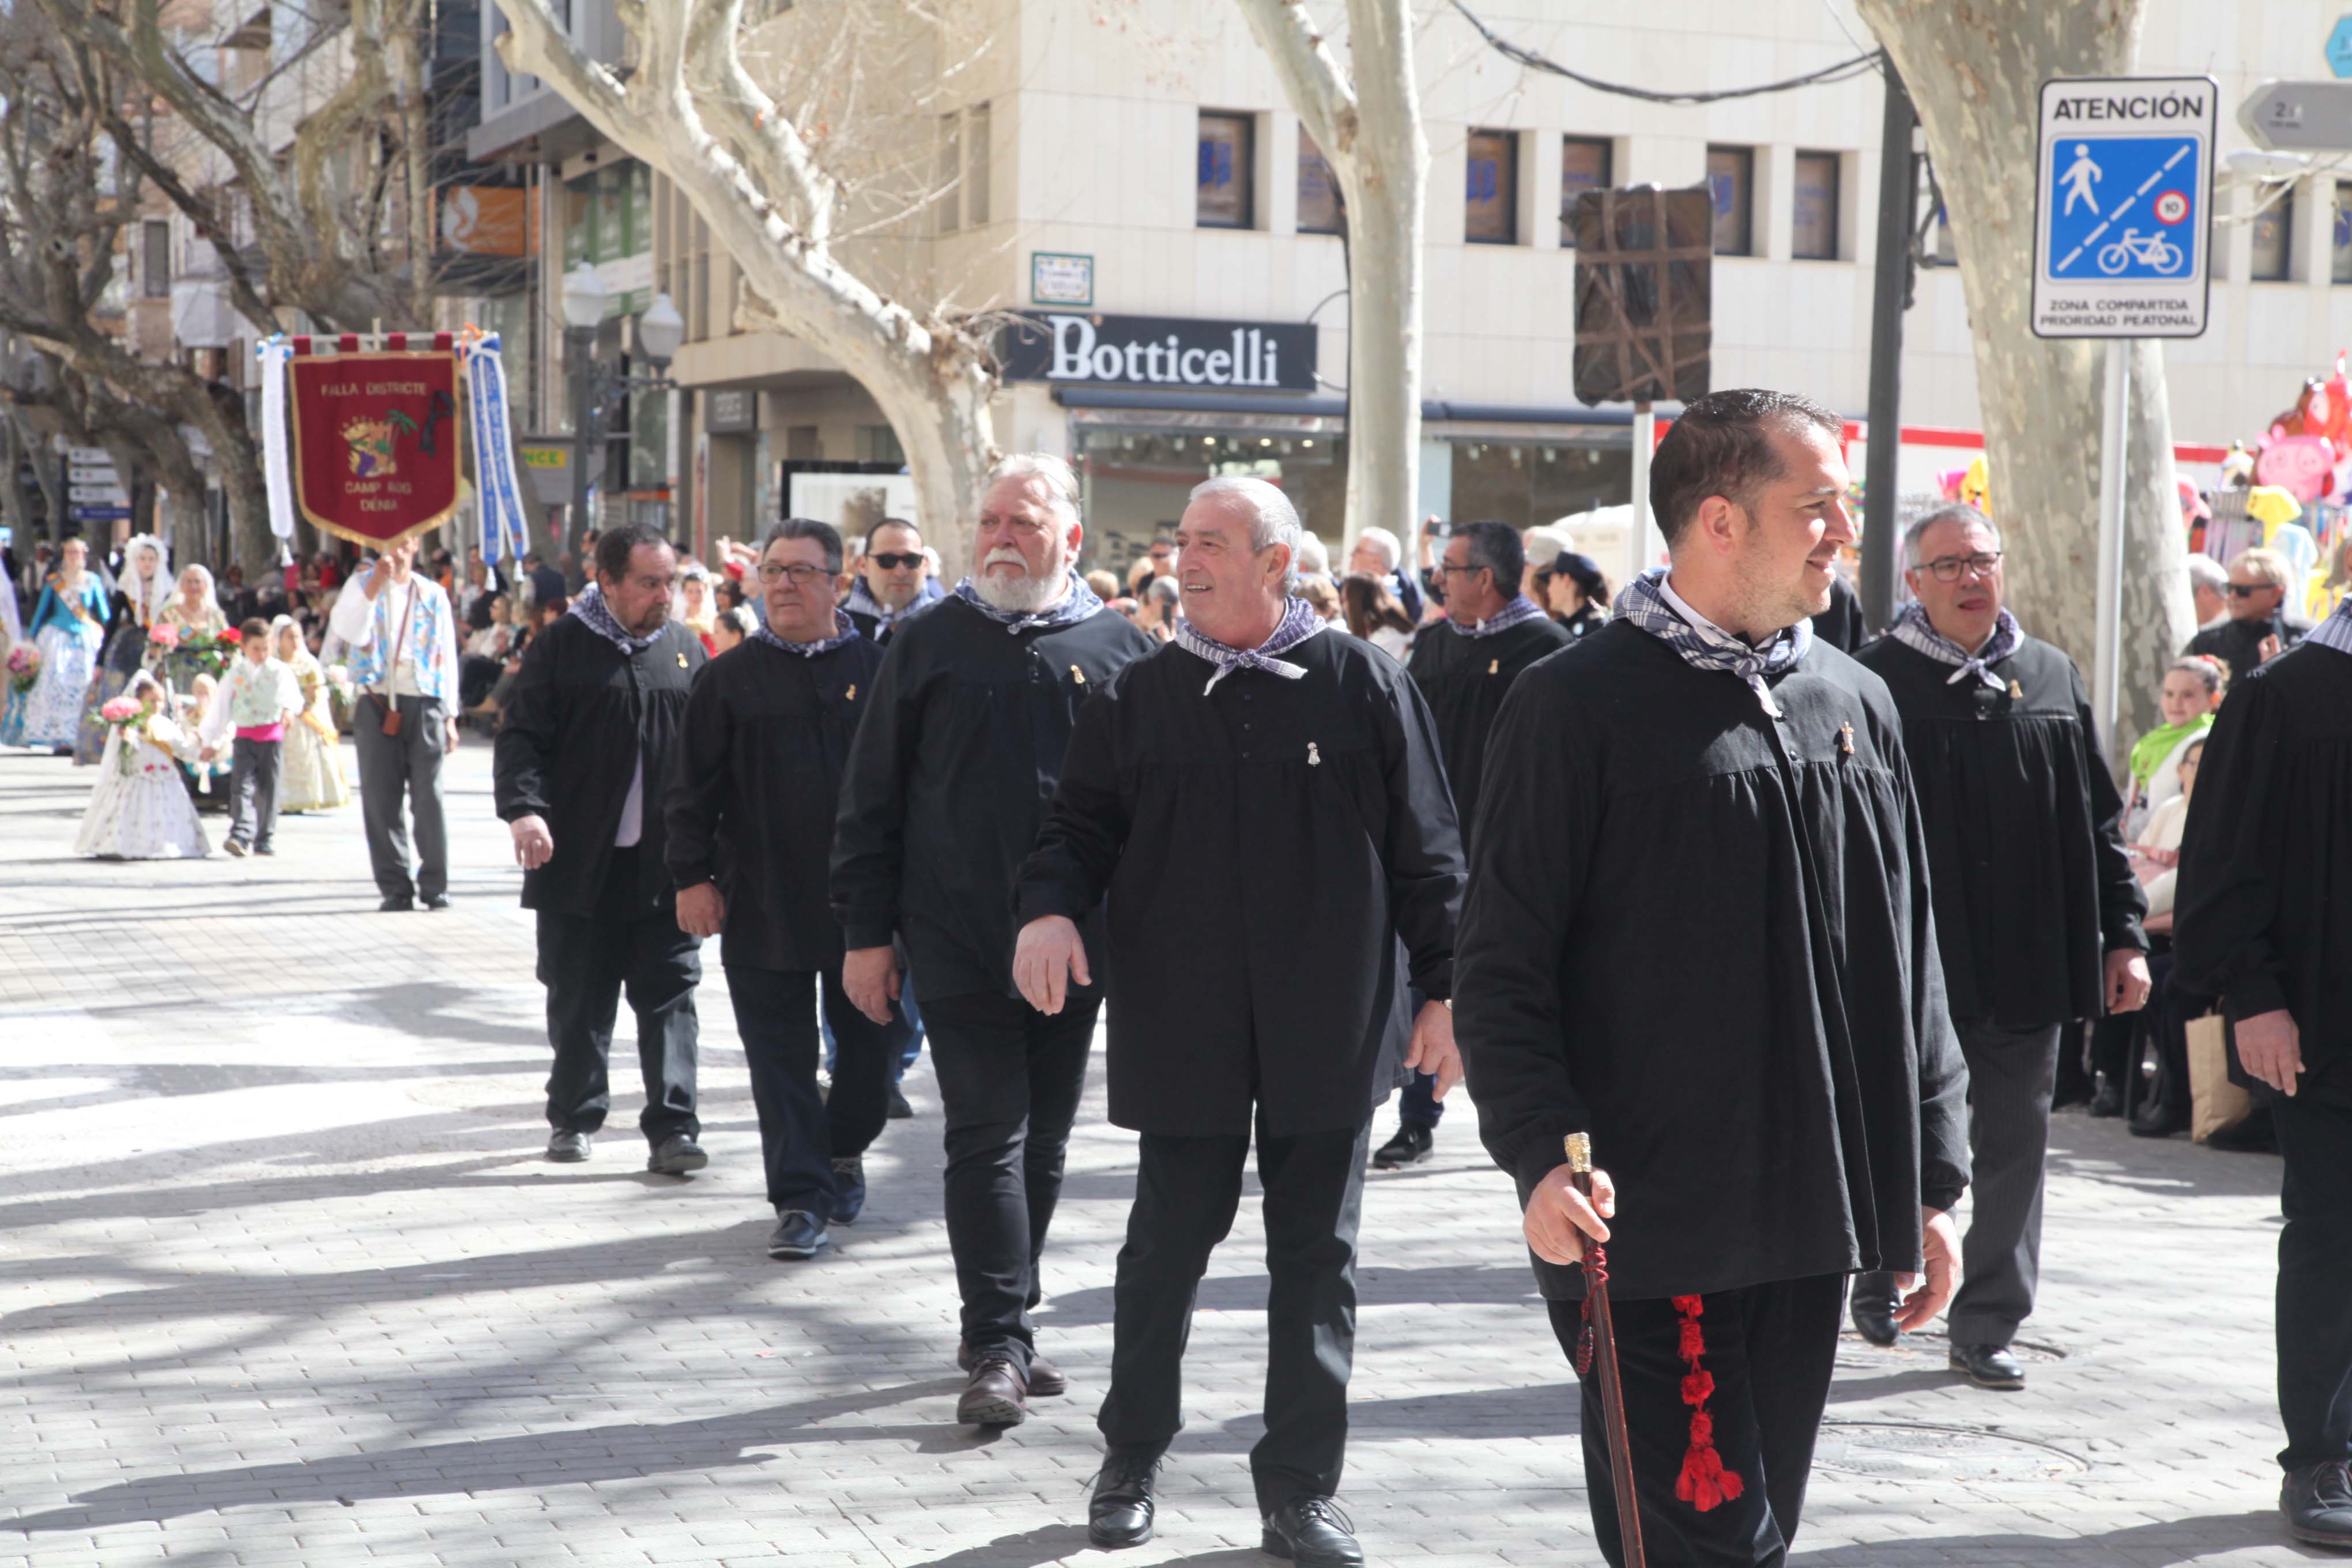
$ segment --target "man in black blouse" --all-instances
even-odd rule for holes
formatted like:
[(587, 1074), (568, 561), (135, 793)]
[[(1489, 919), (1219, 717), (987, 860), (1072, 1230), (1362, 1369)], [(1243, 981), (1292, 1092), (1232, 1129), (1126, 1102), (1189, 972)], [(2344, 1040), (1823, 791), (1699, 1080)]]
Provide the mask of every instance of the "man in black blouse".
[[(1300, 523), (1280, 489), (1255, 479), (1215, 479), (1195, 489), (1177, 532), (1185, 616), (1168, 646), (1120, 671), (1079, 714), (1051, 812), (1019, 879), (1015, 982), (1050, 1016), (1100, 972), (1078, 923), (1108, 906), (1110, 1120), (1142, 1132), (1136, 1194), (1115, 1289), (1112, 1386), (1097, 1420), (1109, 1447), (1090, 1506), (1090, 1539), (1107, 1548), (1150, 1539), (1155, 1468), (1181, 1425), (1181, 1367), (1198, 1281), (1236, 1213), (1254, 1123), (1269, 1245), (1267, 1430), (1251, 1456), (1265, 1550), (1307, 1564), (1349, 1564), (1364, 1559), (1334, 1500), (1343, 1466), (1354, 1321), (1353, 1268), (1370, 1115), (1405, 1067), (1433, 1073), (1441, 1097), (1459, 1074), (1447, 1007), (1461, 869), (1459, 841), (1433, 722), (1410, 678), (1371, 645), (1332, 632), (1290, 586)], [(1407, 984), (1427, 999), (1408, 1017)]]

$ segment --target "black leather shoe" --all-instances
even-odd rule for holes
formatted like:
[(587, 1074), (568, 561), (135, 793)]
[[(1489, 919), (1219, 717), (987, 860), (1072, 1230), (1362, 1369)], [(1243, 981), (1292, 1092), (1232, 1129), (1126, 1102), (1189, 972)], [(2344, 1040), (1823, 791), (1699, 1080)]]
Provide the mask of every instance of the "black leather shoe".
[(1312, 1496), (1291, 1500), (1265, 1517), (1261, 1550), (1266, 1553), (1316, 1568), (1358, 1568), (1366, 1562), (1350, 1521), (1329, 1497)]
[(830, 1209), (831, 1219), (835, 1223), (853, 1225), (861, 1214), (866, 1196), (866, 1186), (860, 1156), (835, 1158), (832, 1162), (835, 1192)]
[(558, 1131), (551, 1134), (544, 1158), (552, 1163), (582, 1163), (591, 1157), (591, 1134), (585, 1131)]
[(814, 1212), (793, 1209), (778, 1211), (778, 1220), (766, 1244), (767, 1256), (778, 1259), (803, 1260), (814, 1257), (829, 1240), (822, 1218)]
[(2289, 1471), (2282, 1486), (2281, 1507), (2287, 1518), (2290, 1532), (2300, 1542), (2338, 1548), (2352, 1548), (2352, 1468), (2346, 1460), (2337, 1459)]
[(688, 1134), (676, 1133), (665, 1139), (651, 1151), (646, 1167), (649, 1172), (681, 1176), (706, 1167), (709, 1162), (707, 1153)]
[(2006, 1347), (1955, 1342), (1949, 1351), (1949, 1366), (1963, 1373), (1977, 1386), (1993, 1390), (2012, 1391), (2023, 1389), (2026, 1379), (2022, 1367)]
[[(1066, 1376), (1041, 1354), (1033, 1350), (1027, 1379), (1028, 1393), (1033, 1396), (1058, 1397), (1067, 1392)], [(968, 1342), (960, 1342), (957, 1358), (958, 1369), (968, 1373), (972, 1370), (974, 1358)]]
[(406, 912), (414, 910), (414, 903), (411, 897), (399, 895), (385, 896), (381, 901), (379, 907), (380, 912)]
[(1402, 1123), (1394, 1136), (1374, 1152), (1371, 1157), (1372, 1168), (1379, 1170), (1396, 1170), (1428, 1161), (1433, 1154), (1433, 1133), (1431, 1129)]
[(1892, 1347), (1901, 1337), (1901, 1331), (1895, 1320), (1895, 1303), (1868, 1293), (1858, 1280), (1850, 1305), (1850, 1318), (1856, 1331), (1870, 1343), (1881, 1347)]
[(1087, 1539), (1097, 1548), (1117, 1549), (1147, 1543), (1152, 1537), (1155, 1505), (1154, 1479), (1161, 1456), (1153, 1450), (1111, 1450), (1094, 1480), (1089, 1507)]
[(957, 1420), (961, 1424), (996, 1427), (1017, 1425), (1026, 1420), (1027, 1380), (1012, 1358), (999, 1352), (991, 1352), (979, 1356), (957, 1407)]
[(901, 1120), (911, 1119), (914, 1113), (899, 1087), (894, 1084), (891, 1088), (887, 1116), (887, 1120)]
[(2092, 1118), (2111, 1119), (2122, 1116), (2124, 1112), (2123, 1098), (2119, 1087), (2101, 1073), (2098, 1087), (2088, 1105), (2087, 1112)]
[(2206, 1148), (2226, 1152), (2277, 1153), (2278, 1148), (2273, 1122), (2267, 1108), (2259, 1106), (2247, 1118), (2233, 1125), (2217, 1130), (2210, 1134), (2206, 1142)]
[(450, 908), (450, 900), (445, 892), (423, 896), (420, 901), (423, 908), (427, 910), (443, 910)]

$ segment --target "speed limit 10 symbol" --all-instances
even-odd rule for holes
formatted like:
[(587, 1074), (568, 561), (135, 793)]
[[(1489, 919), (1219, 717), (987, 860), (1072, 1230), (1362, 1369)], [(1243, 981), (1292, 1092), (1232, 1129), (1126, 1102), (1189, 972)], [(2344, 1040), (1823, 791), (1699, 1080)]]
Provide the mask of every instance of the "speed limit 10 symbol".
[(2176, 226), (2186, 218), (2189, 210), (2189, 200), (2184, 193), (2178, 191), (2165, 191), (2157, 197), (2153, 205), (2154, 215), (2160, 223)]

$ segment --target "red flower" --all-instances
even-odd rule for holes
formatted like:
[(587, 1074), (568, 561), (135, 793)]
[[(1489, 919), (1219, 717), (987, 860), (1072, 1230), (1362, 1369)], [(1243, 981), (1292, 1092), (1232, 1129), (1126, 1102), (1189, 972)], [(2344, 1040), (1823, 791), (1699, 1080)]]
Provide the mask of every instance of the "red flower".
[(227, 628), (217, 634), (216, 641), (232, 645), (241, 644), (241, 632), (236, 628)]

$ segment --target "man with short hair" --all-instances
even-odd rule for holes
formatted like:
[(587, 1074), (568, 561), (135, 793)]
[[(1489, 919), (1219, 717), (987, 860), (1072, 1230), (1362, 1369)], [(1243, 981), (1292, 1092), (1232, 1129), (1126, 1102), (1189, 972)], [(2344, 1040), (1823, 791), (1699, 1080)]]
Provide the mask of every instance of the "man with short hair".
[(921, 535), (912, 522), (886, 517), (868, 532), (844, 607), (864, 638), (884, 648), (901, 624), (936, 605), (941, 597), (931, 577)]
[[(1504, 521), (1478, 521), (1454, 525), (1437, 566), (1446, 608), (1444, 633), (1433, 627), (1416, 639), (1406, 668), (1433, 716), (1454, 807), (1462, 822), (1470, 821), (1476, 808), (1487, 738), (1505, 695), (1522, 670), (1576, 639), (1520, 590), (1526, 570), (1520, 532)], [(1426, 1072), (1415, 1074), (1401, 1097), (1399, 1131), (1371, 1155), (1375, 1168), (1392, 1171), (1426, 1161), (1433, 1155), (1433, 1134), (1444, 1110), (1433, 1092), (1434, 1079)]]
[(528, 646), (496, 740), (494, 789), (498, 816), (509, 824), (518, 863), (525, 868), (521, 904), (537, 912), (538, 976), (547, 989), (547, 1024), (555, 1062), (548, 1084), (549, 1161), (583, 1161), (610, 1109), (609, 1057), (616, 1010), (625, 989), (635, 1018), (646, 1102), (640, 1120), (654, 1173), (683, 1175), (706, 1165), (697, 1110), (698, 940), (679, 929), (665, 854), (662, 793), (677, 753), (689, 688), (708, 659), (698, 635), (668, 618), (677, 556), (659, 530), (636, 522), (609, 531), (599, 541), (595, 580)]
[(2224, 624), (2229, 617), (2229, 571), (2221, 563), (2200, 552), (2186, 555), (2185, 563), (2191, 587), (2195, 620), (2200, 632), (2210, 631)]
[[(828, 522), (790, 518), (770, 530), (755, 568), (767, 617), (743, 645), (714, 659), (688, 698), (678, 760), (667, 796), (667, 853), (680, 928), (698, 939), (720, 935), (731, 1000), (751, 1074), (774, 1226), (766, 1244), (770, 1258), (808, 1259), (829, 1242), (827, 1223), (854, 1224), (866, 1199), (862, 1156), (887, 1122), (893, 1068), (911, 1032), (901, 1016), (878, 1025), (850, 1004), (841, 987), (842, 936), (825, 894), (842, 763), (873, 693), (883, 654), (834, 603), (845, 563), (841, 534)], [(817, 1089), (819, 994), (838, 1045), (828, 1095)]]
[[(2032, 1309), (2038, 1281), (2046, 1145), (2062, 1043), (2080, 1020), (2139, 1009), (2151, 988), (2140, 924), (2147, 905), (2120, 835), (2123, 803), (2104, 760), (2083, 679), (2063, 651), (2024, 634), (2005, 604), (2000, 534), (1976, 508), (1956, 503), (1927, 513), (1905, 531), (1906, 581), (1914, 598), (1891, 628), (1856, 657), (1885, 682), (1900, 718), (1927, 841), (1945, 994), (1969, 1072), (1973, 1195), (1961, 1284), (1949, 1312), (1949, 1363), (1980, 1388), (2022, 1388), (2025, 1372), (2008, 1348)], [(1858, 1275), (1850, 1307), (1856, 1329), (1875, 1343), (1896, 1340), (1894, 1272)]]
[[(354, 716), (363, 830), (383, 911), (447, 909), (447, 847), (441, 777), (443, 757), (459, 743), (460, 642), (452, 607), (441, 587), (414, 570), (417, 542), (413, 537), (385, 548), (368, 572), (341, 592), (329, 616), (329, 628), (351, 651), (347, 664), (353, 684), (363, 695)], [(403, 809), (414, 821), (416, 862), (412, 871), (410, 831)]]
[(1418, 626), (1423, 617), (1424, 601), (1412, 572), (1406, 570), (1402, 545), (1392, 531), (1375, 525), (1360, 529), (1349, 557), (1349, 573), (1367, 573), (1387, 583), (1412, 620)]
[(903, 939), (931, 1047), (946, 1120), (946, 1223), (962, 1301), (961, 1361), (971, 1373), (957, 1419), (996, 1427), (1025, 1420), (1028, 1394), (1062, 1392), (1061, 1374), (1036, 1354), (1030, 1309), (1041, 1299), (1038, 1264), (1059, 1191), (1066, 1143), (1082, 1090), (1100, 994), (1088, 988), (1051, 1016), (1024, 1001), (1012, 980), (1013, 880), (1043, 820), (1078, 706), (1152, 643), (1123, 616), (1108, 613), (1074, 569), (1084, 535), (1076, 475), (1055, 456), (1025, 453), (1000, 461), (983, 489), (971, 576), (935, 609), (898, 626), (844, 771), (830, 887), (846, 946), (842, 981), (850, 1001), (880, 1025), (901, 990)]
[(2178, 981), (2192, 992), (2219, 997), (2236, 1059), (2269, 1107), (2284, 1163), (2275, 1306), (2277, 1395), (2286, 1436), (2281, 1505), (2293, 1535), (2313, 1544), (2352, 1549), (2352, 923), (2342, 911), (2352, 877), (2352, 599), (2346, 600), (2297, 647), (2232, 684), (2208, 738), (2180, 849), (2176, 907)]
[[(1519, 677), (1496, 721), (1479, 799), (1454, 979), (1455, 1024), (1487, 1149), (1517, 1179), (1555, 1332), (1579, 1369), (1585, 1237), (1605, 1244), (1633, 1489), (1652, 1563), (1779, 1565), (1795, 1534), (1835, 1357), (1848, 1273), (1887, 1267), (1926, 1272), (1901, 1321), (1924, 1325), (1950, 1297), (1958, 1247), (1948, 1212), (1967, 1184), (1966, 1074), (1944, 1004), (1920, 816), (1911, 791), (1899, 717), (1880, 679), (1812, 637), (1808, 618), (1827, 607), (1837, 552), (1852, 539), (1840, 416), (1808, 398), (1743, 389), (1694, 399), (1658, 445), (1650, 497), (1673, 563), (1624, 586), (1608, 623)], [(1598, 1384), (1581, 1372), (1584, 1482), (1602, 1555), (1624, 1563)], [(1593, 1197), (1572, 1182), (1562, 1139), (1591, 1134)]]
[(1098, 1418), (1108, 1449), (1089, 1508), (1089, 1539), (1104, 1548), (1139, 1544), (1152, 1534), (1154, 1468), (1181, 1426), (1181, 1367), (1199, 1280), (1236, 1214), (1255, 1122), (1270, 1273), (1265, 1433), (1250, 1456), (1265, 1551), (1307, 1564), (1356, 1564), (1365, 1560), (1334, 1500), (1344, 1459), (1354, 1321), (1353, 1268), (1370, 1118), (1404, 1066), (1436, 1074), (1441, 1095), (1459, 1074), (1447, 1007), (1462, 858), (1434, 730), (1411, 679), (1367, 642), (1336, 634), (1291, 589), (1299, 521), (1281, 489), (1258, 479), (1221, 478), (1194, 489), (1178, 533), (1185, 613), (1172, 643), (1120, 671), (1078, 715), (1048, 819), (1019, 879), (1015, 982), (1048, 1016), (1101, 972), (1078, 924), (1109, 904), (1110, 1120), (1141, 1133), (1136, 1194), (1115, 1289), (1112, 1385)]
[(2284, 557), (2268, 548), (2255, 547), (2242, 552), (2229, 563), (2227, 621), (2196, 634), (2184, 652), (2219, 657), (2229, 667), (2232, 685), (2265, 661), (2300, 642), (2312, 629), (2313, 623), (2289, 611), (2284, 605), (2294, 576)]

